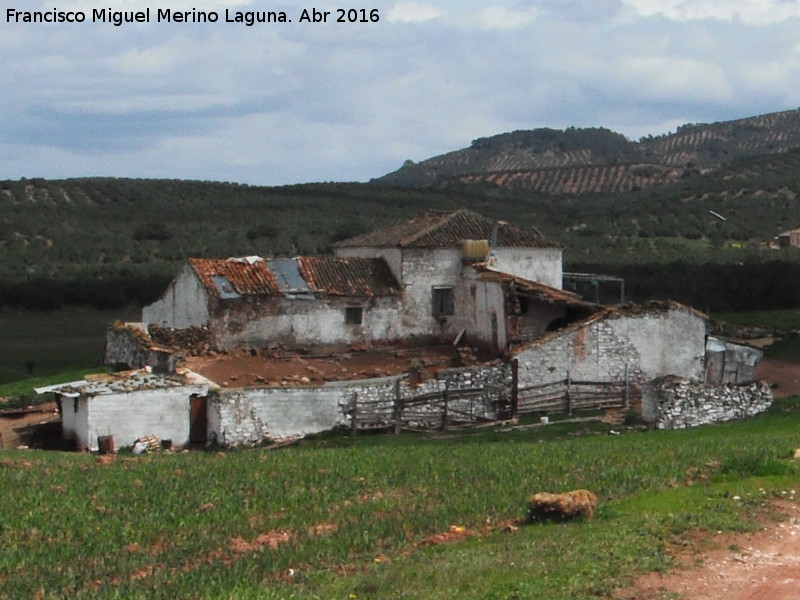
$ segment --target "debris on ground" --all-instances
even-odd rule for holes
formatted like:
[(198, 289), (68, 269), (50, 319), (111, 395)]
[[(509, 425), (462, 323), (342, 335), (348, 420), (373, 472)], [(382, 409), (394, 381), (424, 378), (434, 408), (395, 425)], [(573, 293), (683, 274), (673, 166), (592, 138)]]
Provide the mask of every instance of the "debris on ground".
[(592, 492), (582, 489), (561, 493), (553, 493), (543, 492), (535, 494), (530, 498), (528, 506), (529, 510), (529, 522), (545, 520), (568, 520), (580, 517), (585, 518), (591, 518), (594, 510), (597, 505), (597, 496)]
[(448, 344), (418, 347), (368, 347), (364, 345), (325, 347), (310, 349), (298, 348), (290, 350), (285, 348), (243, 350), (229, 353), (223, 356), (207, 354), (202, 356), (190, 356), (185, 358), (185, 367), (229, 388), (249, 387), (295, 387), (323, 385), (328, 382), (386, 377), (410, 374), (416, 384), (433, 377), (441, 369), (475, 365), (492, 358), (469, 346), (454, 347)]

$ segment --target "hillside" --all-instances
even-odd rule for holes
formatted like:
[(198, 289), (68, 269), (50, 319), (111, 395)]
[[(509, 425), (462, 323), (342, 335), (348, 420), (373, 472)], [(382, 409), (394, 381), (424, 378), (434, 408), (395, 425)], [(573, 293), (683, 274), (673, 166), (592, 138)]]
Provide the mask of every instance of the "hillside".
[[(563, 244), (566, 269), (613, 273), (629, 278), (630, 298), (668, 297), (706, 308), (790, 308), (796, 305), (796, 289), (800, 289), (800, 258), (797, 251), (770, 251), (764, 247), (778, 232), (800, 226), (800, 149), (748, 157), (737, 156), (707, 174), (689, 170), (671, 184), (598, 194), (548, 193), (481, 182), (452, 181), (447, 185), (419, 188), (386, 187), (373, 184), (312, 184), (284, 187), (262, 187), (213, 182), (93, 178), (53, 181), (38, 179), (0, 182), (0, 305), (50, 309), (65, 305), (112, 307), (150, 302), (160, 294), (186, 257), (217, 258), (237, 255), (288, 256), (325, 254), (333, 242), (418, 215), (430, 209), (450, 211), (465, 207), (525, 228), (533, 227)], [(624, 144), (619, 136), (601, 132), (596, 147), (608, 154)], [(725, 222), (710, 215), (709, 210), (725, 216)]]
[(792, 110), (725, 122), (683, 125), (673, 134), (643, 138), (637, 142), (630, 141), (620, 134), (601, 128), (555, 130), (544, 128), (527, 131), (517, 131), (474, 140), (469, 147), (416, 163), (409, 161), (398, 170), (372, 181), (381, 185), (426, 186), (458, 182), (464, 184), (485, 184), (512, 189), (554, 194), (607, 193), (627, 192), (658, 184), (673, 183), (699, 170), (707, 172), (741, 157), (783, 152), (800, 146), (800, 110)]

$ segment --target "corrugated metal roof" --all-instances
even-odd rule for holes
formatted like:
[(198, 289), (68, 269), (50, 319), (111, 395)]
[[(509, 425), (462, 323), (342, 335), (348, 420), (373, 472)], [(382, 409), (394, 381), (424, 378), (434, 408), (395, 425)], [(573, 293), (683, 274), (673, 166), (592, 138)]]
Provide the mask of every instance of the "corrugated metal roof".
[[(442, 248), (461, 247), (464, 240), (491, 239), (497, 221), (485, 217), (470, 210), (463, 209), (449, 214), (430, 213), (403, 223), (335, 243), (335, 247), (390, 247), (413, 248)], [(543, 237), (537, 233), (502, 224), (498, 228), (497, 245), (501, 247), (519, 247), (560, 248), (559, 244)]]
[(355, 297), (392, 296), (400, 294), (400, 287), (384, 259), (349, 258), (327, 257), (323, 258), (307, 257), (254, 260), (249, 256), (247, 259), (189, 259), (189, 264), (203, 285), (214, 295), (222, 299), (230, 299), (248, 295), (275, 296), (301, 296), (308, 297), (312, 294)]
[(365, 259), (361, 258), (311, 257), (302, 257), (298, 259), (301, 271), (306, 279), (313, 287), (330, 295), (356, 297), (391, 296), (400, 294), (400, 287), (391, 270), (385, 260), (378, 258)]
[(303, 277), (300, 271), (299, 263), (299, 259), (291, 259), (283, 258), (281, 259), (272, 259), (265, 261), (267, 268), (273, 276), (282, 293), (294, 295), (298, 294), (303, 295), (310, 296), (314, 291), (307, 281)]

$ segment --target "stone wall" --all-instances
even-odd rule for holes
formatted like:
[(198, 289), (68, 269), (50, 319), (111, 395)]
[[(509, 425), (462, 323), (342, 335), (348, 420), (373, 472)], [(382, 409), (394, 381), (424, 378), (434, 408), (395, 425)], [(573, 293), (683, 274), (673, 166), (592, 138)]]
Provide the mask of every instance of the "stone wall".
[(175, 349), (157, 345), (141, 323), (127, 323), (115, 322), (107, 330), (104, 351), (104, 364), (115, 366), (121, 366), (128, 369), (139, 369), (149, 365), (158, 373), (172, 373), (175, 369), (177, 358)]
[(672, 374), (699, 380), (703, 377), (705, 342), (705, 320), (697, 313), (681, 305), (660, 303), (648, 306), (610, 309), (585, 321), (548, 335), (515, 351), (515, 355), (519, 362), (519, 384), (521, 388), (563, 380), (568, 375), (575, 381), (629, 381), (633, 383), (644, 383), (658, 377)]
[(729, 421), (754, 416), (767, 410), (772, 405), (773, 397), (769, 386), (763, 382), (758, 382), (747, 385), (729, 385), (713, 387), (676, 377), (664, 377), (655, 380), (646, 386), (643, 395), (643, 413), (651, 415), (654, 426), (659, 429), (679, 429)]
[[(244, 446), (323, 432), (341, 426), (350, 426), (353, 403), (357, 401), (357, 410), (375, 426), (389, 426), (394, 423), (397, 397), (404, 401), (431, 395), (430, 399), (408, 409), (414, 415), (412, 425), (427, 426), (441, 418), (441, 404), (433, 397), (447, 390), (452, 400), (448, 407), (456, 420), (459, 414), (471, 413), (480, 419), (503, 418), (502, 410), (510, 400), (513, 386), (512, 367), (508, 362), (494, 365), (442, 370), (435, 378), (415, 385), (408, 376), (390, 377), (344, 382), (332, 382), (320, 387), (224, 389), (214, 395), (209, 402), (209, 431), (212, 441), (222, 446)], [(468, 391), (464, 398), (459, 398), (459, 391)]]

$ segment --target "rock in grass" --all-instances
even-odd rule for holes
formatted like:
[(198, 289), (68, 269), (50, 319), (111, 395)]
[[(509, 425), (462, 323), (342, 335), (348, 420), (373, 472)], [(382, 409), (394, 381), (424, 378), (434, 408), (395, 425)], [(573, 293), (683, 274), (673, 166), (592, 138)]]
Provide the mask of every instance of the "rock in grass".
[(597, 496), (588, 490), (581, 489), (563, 493), (553, 493), (543, 492), (535, 494), (530, 498), (528, 505), (529, 511), (528, 518), (529, 522), (549, 520), (563, 521), (578, 518), (591, 518), (597, 503)]

